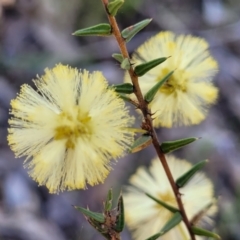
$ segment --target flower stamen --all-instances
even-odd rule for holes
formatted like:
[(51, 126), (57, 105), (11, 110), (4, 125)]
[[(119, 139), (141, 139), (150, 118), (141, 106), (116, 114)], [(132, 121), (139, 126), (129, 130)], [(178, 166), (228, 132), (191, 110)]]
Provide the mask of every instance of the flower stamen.
[[(179, 78), (176, 78), (176, 72), (174, 77), (174, 74), (167, 80), (159, 90), (161, 93), (170, 94), (171, 94), (177, 91), (186, 92), (187, 90), (187, 86), (186, 82), (188, 82), (183, 78), (182, 78), (181, 74), (183, 71), (178, 70), (177, 73), (179, 76)], [(158, 75), (157, 81), (161, 81), (165, 75), (166, 76), (171, 70), (170, 69), (164, 68), (159, 76)], [(178, 79), (182, 79), (181, 81)]]
[(55, 133), (54, 138), (55, 140), (59, 140), (66, 139), (66, 144), (65, 144), (67, 149), (73, 149), (75, 148), (75, 144), (79, 136), (88, 135), (90, 134), (89, 122), (92, 118), (86, 114), (80, 114), (80, 113), (79, 109), (76, 116), (74, 117), (69, 114), (62, 112), (58, 117), (59, 126), (55, 128)]

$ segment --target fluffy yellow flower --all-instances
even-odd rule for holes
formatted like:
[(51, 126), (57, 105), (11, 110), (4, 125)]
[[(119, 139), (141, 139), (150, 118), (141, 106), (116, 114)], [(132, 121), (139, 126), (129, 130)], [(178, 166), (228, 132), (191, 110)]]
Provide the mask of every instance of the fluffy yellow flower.
[[(177, 36), (173, 33), (169, 32), (161, 32), (150, 39), (137, 49), (132, 58), (132, 64), (137, 65), (161, 57), (169, 57), (165, 62), (154, 68), (142, 77), (139, 77), (139, 82), (143, 95), (154, 85), (170, 72), (176, 70), (170, 78), (160, 89), (149, 106), (154, 114), (154, 119), (153, 124), (157, 127), (161, 126), (168, 127), (175, 125), (186, 125), (197, 124), (205, 118), (209, 105), (215, 103), (218, 92), (217, 88), (212, 84), (212, 80), (218, 69), (217, 63), (210, 55), (208, 48), (208, 43), (204, 40), (200, 38), (187, 35), (181, 35)], [(130, 82), (129, 76), (126, 72), (125, 81)]]
[[(156, 198), (161, 200), (172, 206), (177, 208), (177, 204), (173, 192), (166, 175), (158, 158), (153, 160), (149, 170), (143, 167), (139, 167), (137, 171), (130, 179), (131, 186), (128, 186), (123, 196), (124, 198), (126, 214), (126, 222), (128, 226), (133, 232), (133, 238), (136, 240), (144, 240), (160, 231), (165, 224), (171, 217), (173, 213), (161, 206), (144, 194), (148, 193)], [(197, 173), (181, 190), (183, 203), (188, 217), (191, 220), (213, 202), (213, 186), (210, 180), (206, 178), (203, 173)], [(177, 159), (172, 156), (168, 156), (167, 159), (169, 166), (175, 180), (191, 168), (191, 164), (184, 160)], [(184, 223), (182, 222), (159, 239), (163, 240), (181, 240), (190, 239)], [(217, 209), (215, 205), (214, 205), (207, 210), (207, 211), (198, 224), (208, 223), (212, 224), (210, 217), (214, 215)]]
[(10, 146), (15, 153), (17, 157), (26, 156), (25, 164), (29, 169), (29, 175), (41, 185), (46, 185), (50, 192), (54, 193), (59, 191), (86, 188), (86, 184), (94, 185), (104, 181), (110, 170), (110, 158), (115, 158), (120, 157), (131, 144), (133, 140), (133, 134), (126, 129), (132, 124), (133, 120), (129, 115), (128, 110), (125, 106), (124, 101), (119, 98), (114, 91), (108, 88), (107, 82), (101, 72), (94, 72), (91, 74), (85, 70), (79, 72), (78, 70), (70, 67), (59, 64), (52, 69), (45, 69), (45, 75), (33, 81), (37, 88), (38, 92), (26, 84), (22, 86), (20, 93), (17, 98), (11, 101), (12, 109), (10, 113), (14, 116), (9, 121), (10, 126), (8, 140)]

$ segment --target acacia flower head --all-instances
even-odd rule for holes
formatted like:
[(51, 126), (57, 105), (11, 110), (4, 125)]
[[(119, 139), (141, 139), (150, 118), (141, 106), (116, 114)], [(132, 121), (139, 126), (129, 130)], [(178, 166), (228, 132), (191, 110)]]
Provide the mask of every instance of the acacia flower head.
[(93, 72), (92, 74), (85, 70), (81, 71), (70, 67), (59, 64), (52, 69), (46, 69), (45, 73), (42, 77), (38, 77), (34, 82), (38, 91), (36, 91), (25, 83), (21, 88), (20, 94), (10, 103), (12, 108), (10, 112), (13, 116), (9, 121), (10, 126), (8, 138), (9, 145), (15, 153), (17, 157), (26, 156), (25, 166), (29, 168), (29, 175), (41, 185), (46, 185), (50, 192), (54, 193), (59, 191), (86, 188), (86, 184), (94, 185), (104, 181), (110, 170), (110, 159), (120, 157), (131, 144), (133, 140), (133, 133), (128, 131), (128, 127), (132, 124), (133, 120), (129, 115), (128, 110), (125, 106), (124, 101), (118, 97), (114, 91), (108, 88), (107, 82), (101, 72)]
[[(149, 194), (156, 198), (161, 200), (169, 205), (178, 208), (176, 200), (173, 192), (165, 172), (158, 158), (152, 160), (150, 168), (139, 167), (134, 175), (130, 179), (130, 186), (127, 187), (123, 196), (124, 198), (126, 214), (126, 222), (128, 226), (133, 232), (133, 238), (136, 240), (144, 240), (159, 232), (166, 223), (173, 215), (170, 211), (158, 204), (153, 200), (148, 197), (145, 193)], [(189, 220), (197, 219), (197, 224), (201, 225), (213, 223), (211, 218), (215, 213), (217, 208), (215, 204), (211, 205), (213, 202), (213, 186), (210, 180), (202, 173), (197, 173), (192, 178), (184, 187), (180, 189), (183, 203)], [(171, 155), (167, 157), (167, 162), (175, 180), (191, 168), (191, 163), (176, 158)], [(163, 240), (176, 239), (190, 239), (190, 237), (184, 223), (182, 222), (159, 239)]]
[[(159, 90), (154, 99), (149, 106), (154, 114), (153, 119), (154, 126), (159, 127), (159, 126), (170, 127), (174, 125), (190, 125), (200, 123), (206, 116), (209, 106), (216, 101), (218, 91), (216, 87), (212, 84), (212, 80), (218, 69), (218, 64), (211, 56), (208, 50), (208, 43), (203, 39), (189, 35), (180, 35), (178, 36), (171, 32), (162, 32), (151, 38), (137, 49), (132, 58), (132, 64), (137, 65), (161, 57), (170, 57), (164, 62), (151, 70), (143, 76), (139, 78), (139, 82), (143, 95), (158, 82), (162, 80), (167, 74), (174, 70), (173, 74)], [(131, 81), (126, 72), (125, 81)]]

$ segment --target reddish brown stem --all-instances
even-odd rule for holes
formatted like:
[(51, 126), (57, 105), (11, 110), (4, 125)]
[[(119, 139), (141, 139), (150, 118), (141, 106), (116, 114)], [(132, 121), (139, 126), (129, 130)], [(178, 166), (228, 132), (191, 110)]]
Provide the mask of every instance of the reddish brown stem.
[[(152, 138), (152, 142), (158, 156), (160, 160), (165, 171), (174, 193), (181, 215), (191, 237), (191, 240), (196, 240), (195, 236), (191, 230), (191, 225), (189, 221), (184, 208), (179, 190), (174, 180), (171, 172), (167, 163), (165, 156), (160, 147), (159, 141), (156, 133), (152, 123), (151, 113), (147, 103), (144, 99), (139, 85), (138, 78), (135, 74), (132, 65), (128, 71), (134, 86), (134, 92), (138, 100), (139, 104), (139, 109), (141, 110), (144, 117), (145, 123), (148, 126), (149, 132)], [(115, 37), (122, 55), (125, 58), (129, 59), (129, 55), (126, 46), (125, 41), (122, 37), (117, 23), (115, 18), (108, 13), (107, 8), (108, 0), (101, 0), (106, 10), (110, 24), (112, 28), (112, 32)]]

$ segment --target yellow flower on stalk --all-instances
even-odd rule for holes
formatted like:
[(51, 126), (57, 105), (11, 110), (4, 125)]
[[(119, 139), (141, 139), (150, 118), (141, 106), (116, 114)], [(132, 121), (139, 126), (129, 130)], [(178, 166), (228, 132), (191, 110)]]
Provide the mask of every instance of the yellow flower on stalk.
[(22, 87), (18, 97), (10, 102), (12, 108), (10, 112), (13, 116), (9, 121), (10, 126), (8, 140), (10, 147), (15, 153), (17, 157), (26, 156), (25, 166), (29, 168), (29, 175), (41, 185), (46, 185), (51, 193), (67, 190), (86, 188), (86, 184), (94, 185), (103, 182), (110, 170), (110, 159), (120, 157), (133, 141), (133, 133), (128, 131), (128, 127), (132, 124), (133, 120), (130, 116), (123, 100), (118, 97), (114, 90), (109, 89), (106, 80), (101, 72), (93, 72), (92, 74), (85, 70), (81, 71), (64, 65), (58, 64), (52, 69), (45, 69), (45, 75), (34, 80), (38, 92), (25, 83)]
[[(218, 91), (216, 87), (212, 84), (212, 80), (218, 70), (218, 64), (211, 56), (208, 50), (208, 44), (204, 39), (187, 35), (180, 35), (178, 36), (171, 32), (162, 32), (151, 38), (137, 49), (132, 58), (132, 62), (135, 66), (154, 59), (162, 57), (171, 57), (164, 62), (151, 70), (143, 76), (139, 78), (139, 84), (144, 95), (158, 82), (162, 80), (168, 73), (174, 70), (173, 74), (159, 90), (154, 99), (149, 105), (153, 114), (153, 122), (154, 126), (172, 127), (174, 125), (185, 125), (198, 124), (205, 118), (208, 109), (210, 105), (216, 102)], [(130, 80), (128, 73), (125, 76), (125, 81), (129, 82)]]
[[(158, 204), (147, 196), (144, 194), (147, 193), (156, 198), (161, 200), (170, 205), (178, 208), (175, 197), (164, 170), (158, 158), (152, 159), (151, 168), (139, 167), (134, 175), (130, 179), (130, 183), (131, 185), (126, 188), (126, 192), (123, 194), (125, 206), (126, 223), (133, 234), (133, 239), (138, 240), (144, 240), (159, 232), (166, 223), (173, 215), (170, 211)], [(201, 217), (199, 225), (208, 224), (213, 224), (211, 217), (216, 213), (217, 208), (215, 204), (211, 205), (214, 201), (213, 196), (213, 186), (210, 180), (202, 173), (197, 173), (192, 178), (180, 191), (185, 210), (189, 220), (191, 221), (197, 215)], [(192, 164), (186, 161), (178, 159), (170, 155), (167, 158), (167, 162), (175, 180), (191, 168)], [(190, 239), (190, 237), (184, 223), (182, 222), (160, 238), (162, 240), (181, 240)]]

